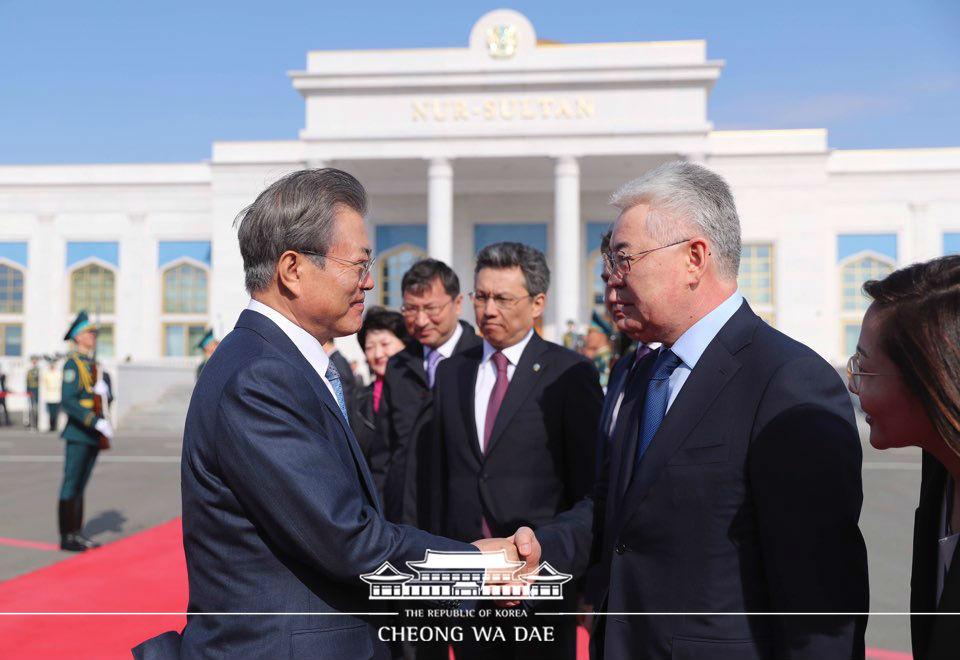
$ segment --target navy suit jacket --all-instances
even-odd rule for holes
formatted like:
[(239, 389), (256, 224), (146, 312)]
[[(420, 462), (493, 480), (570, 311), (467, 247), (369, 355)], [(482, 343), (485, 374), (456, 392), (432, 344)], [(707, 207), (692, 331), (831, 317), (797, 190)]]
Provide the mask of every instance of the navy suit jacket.
[[(601, 609), (608, 612), (595, 635), (595, 655), (606, 658), (863, 658), (866, 617), (852, 614), (819, 617), (711, 615), (724, 612), (866, 612), (869, 605), (865, 546), (857, 524), (862, 501), (861, 448), (849, 396), (835, 370), (808, 348), (766, 325), (744, 303), (708, 346), (673, 403), (632, 477), (638, 424), (642, 412), (644, 387), (627, 388), (608, 457), (592, 496), (537, 532), (545, 559), (561, 570), (581, 572), (591, 555), (608, 578)], [(636, 378), (647, 379), (656, 354), (644, 357)], [(687, 613), (681, 616), (622, 616), (617, 613)]]
[[(279, 327), (264, 315), (247, 309), (205, 367), (191, 399), (185, 427), (181, 470), (184, 544), (190, 588), (187, 625), (183, 632), (181, 655), (185, 658), (356, 658), (389, 657), (388, 649), (373, 633), (383, 618), (329, 614), (380, 610), (358, 575), (374, 571), (386, 560), (402, 571), (406, 560), (422, 560), (426, 549), (475, 551), (475, 547), (385, 521), (368, 467), (354, 436), (323, 380)], [(191, 616), (209, 612), (313, 613), (305, 616)]]

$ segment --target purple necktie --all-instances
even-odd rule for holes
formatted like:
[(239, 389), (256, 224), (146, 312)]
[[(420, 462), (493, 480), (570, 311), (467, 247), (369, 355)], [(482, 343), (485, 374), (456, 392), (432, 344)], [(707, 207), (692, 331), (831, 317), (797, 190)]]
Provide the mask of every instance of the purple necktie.
[[(498, 351), (493, 354), (492, 359), (497, 371), (496, 380), (489, 399), (485, 417), (483, 440), (483, 453), (485, 454), (488, 450), (497, 414), (503, 401), (509, 383), (507, 371), (508, 360), (502, 352)], [(482, 533), (485, 538), (492, 537), (491, 529), (485, 515), (482, 519)]]
[(432, 349), (427, 359), (428, 387), (432, 389), (435, 382), (436, 370), (439, 363), (445, 357), (436, 349)]
[(634, 364), (637, 364), (644, 357), (652, 351), (646, 344), (640, 344), (636, 350), (636, 355)]

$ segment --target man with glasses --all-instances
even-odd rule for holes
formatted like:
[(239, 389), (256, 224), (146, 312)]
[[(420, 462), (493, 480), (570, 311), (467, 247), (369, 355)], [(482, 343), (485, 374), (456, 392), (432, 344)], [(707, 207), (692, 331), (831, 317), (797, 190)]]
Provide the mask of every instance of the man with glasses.
[[(431, 502), (435, 503), (434, 530), (458, 540), (478, 534), (484, 537), (513, 534), (520, 526), (536, 527), (545, 524), (590, 492), (594, 481), (595, 439), (602, 398), (597, 371), (591, 362), (575, 352), (541, 338), (534, 329), (535, 320), (543, 314), (550, 275), (543, 253), (528, 245), (506, 242), (487, 246), (477, 255), (472, 303), (484, 342), (443, 362), (438, 369), (434, 391), (436, 432), (434, 446), (436, 453)], [(502, 626), (507, 643), (480, 643), (468, 634), (463, 644), (454, 644), (456, 659), (487, 658), (573, 658), (576, 654), (574, 617), (551, 617), (555, 642), (531, 643), (516, 642), (513, 630), (499, 619), (477, 621), (477, 626)], [(576, 584), (565, 589), (563, 600), (537, 605), (537, 611), (573, 611), (576, 605)]]
[(503, 549), (516, 559), (513, 542), (486, 540), (470, 544), (434, 536), (411, 527), (395, 525), (385, 520), (366, 462), (348, 422), (341, 377), (321, 347), (329, 338), (354, 334), (361, 326), (365, 292), (373, 288), (371, 249), (365, 227), (366, 191), (353, 176), (333, 168), (293, 172), (271, 185), (236, 219), (246, 285), (252, 299), (205, 367), (194, 390), (185, 425), (181, 469), (184, 550), (189, 582), (188, 620), (181, 637), (171, 631), (135, 649), (135, 657), (178, 658), (390, 658), (391, 652), (375, 633), (384, 618), (362, 614), (378, 608), (357, 576), (378, 570), (386, 561), (397, 567), (423, 558), (427, 550), (468, 552)]
[[(836, 371), (810, 349), (771, 328), (754, 313), (736, 289), (741, 248), (739, 220), (730, 188), (721, 177), (699, 165), (680, 161), (663, 165), (617, 190), (611, 202), (619, 211), (605, 258), (619, 314), (631, 321), (641, 341), (664, 344), (639, 361), (636, 371), (628, 378), (607, 459), (592, 496), (552, 523), (536, 530), (544, 559), (561, 570), (580, 571), (590, 558), (608, 578), (599, 609), (604, 612), (593, 637), (598, 658), (862, 658), (869, 601), (865, 545), (857, 524), (862, 500), (860, 444), (850, 399)], [(751, 613), (827, 612), (824, 616), (747, 616)], [(638, 613), (684, 613), (680, 616), (643, 616)], [(575, 551), (592, 544), (592, 555)]]
[(457, 275), (447, 264), (435, 259), (423, 259), (414, 264), (402, 277), (401, 286), (403, 303), (400, 310), (407, 329), (414, 341), (390, 359), (386, 370), (378, 415), (377, 439), (370, 456), (371, 470), (382, 495), (387, 519), (397, 523), (426, 526), (425, 503), (419, 499), (420, 486), (429, 476), (420, 472), (421, 464), (420, 455), (427, 447), (421, 440), (430, 431), (432, 418), (432, 389), (437, 368), (440, 362), (482, 342), (471, 325), (459, 319), (463, 300)]

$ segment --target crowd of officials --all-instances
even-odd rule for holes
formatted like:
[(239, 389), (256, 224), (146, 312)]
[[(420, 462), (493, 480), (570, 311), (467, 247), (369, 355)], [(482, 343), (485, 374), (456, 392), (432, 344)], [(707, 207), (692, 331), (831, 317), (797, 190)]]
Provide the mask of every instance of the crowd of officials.
[[(632, 343), (606, 375), (605, 392), (595, 358), (605, 350), (570, 328), (565, 346), (544, 340), (535, 330), (547, 300), (551, 275), (543, 253), (522, 243), (495, 243), (478, 252), (469, 293), (448, 264), (425, 258), (403, 275), (400, 312), (362, 307), (374, 262), (364, 223), (366, 193), (356, 178), (336, 169), (296, 171), (272, 185), (236, 218), (250, 304), (203, 368), (187, 415), (181, 471), (184, 541), (190, 588), (187, 626), (146, 641), (134, 650), (136, 657), (388, 657), (448, 658), (447, 644), (387, 645), (358, 575), (424, 558), (426, 551), (498, 551), (536, 571), (542, 560), (578, 578), (559, 600), (518, 604), (538, 614), (581, 612), (591, 631), (591, 655), (598, 658), (862, 658), (869, 605), (866, 548), (859, 529), (862, 453), (850, 393), (858, 395), (876, 448), (913, 445), (924, 449), (923, 481), (915, 530), (911, 606), (915, 658), (945, 658), (960, 655), (960, 630), (948, 613), (960, 611), (960, 570), (952, 569), (960, 530), (960, 255), (910, 266), (864, 288), (872, 299), (845, 382), (818, 354), (762, 322), (736, 288), (741, 232), (732, 194), (724, 179), (700, 165), (675, 161), (618, 188), (611, 201), (618, 214), (603, 240), (605, 299), (613, 331)], [(509, 628), (531, 624), (522, 618), (485, 617), (478, 610), (467, 625), (508, 631), (492, 643), (468, 634), (452, 645), (455, 658), (574, 658), (576, 620), (573, 616), (548, 617), (553, 641), (519, 642)], [(333, 350), (332, 338), (357, 333), (374, 380), (362, 387)]]

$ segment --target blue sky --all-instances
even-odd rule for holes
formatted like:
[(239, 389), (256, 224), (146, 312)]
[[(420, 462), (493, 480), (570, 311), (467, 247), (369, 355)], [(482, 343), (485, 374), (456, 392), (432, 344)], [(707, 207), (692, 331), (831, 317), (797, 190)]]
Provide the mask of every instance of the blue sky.
[(528, 15), (540, 37), (567, 42), (706, 39), (709, 58), (726, 60), (726, 67), (712, 94), (709, 113), (717, 129), (828, 128), (831, 148), (960, 146), (960, 0), (808, 0), (790, 3), (704, 0), (663, 2), (515, 2), (501, 5), (472, 2), (360, 2), (205, 0), (47, 2), (43, 0), (0, 0), (0, 163), (186, 162), (208, 159), (212, 140), (293, 139), (303, 124), (303, 104), (285, 72), (304, 68), (307, 50), (448, 46), (466, 46), (471, 25), (486, 11), (505, 5)]

